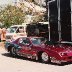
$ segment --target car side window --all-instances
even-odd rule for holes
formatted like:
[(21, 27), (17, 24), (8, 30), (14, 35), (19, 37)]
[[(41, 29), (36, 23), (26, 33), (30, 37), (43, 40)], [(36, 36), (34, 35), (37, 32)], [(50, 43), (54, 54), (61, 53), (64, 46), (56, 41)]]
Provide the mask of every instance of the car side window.
[(21, 26), (17, 29), (16, 33), (23, 33), (24, 32), (24, 28), (25, 27)]
[(20, 27), (19, 28), (19, 33), (23, 33), (24, 31), (24, 27), (22, 26)]
[(19, 41), (19, 43), (25, 45), (29, 45), (30, 43), (29, 39), (27, 38), (21, 38)]

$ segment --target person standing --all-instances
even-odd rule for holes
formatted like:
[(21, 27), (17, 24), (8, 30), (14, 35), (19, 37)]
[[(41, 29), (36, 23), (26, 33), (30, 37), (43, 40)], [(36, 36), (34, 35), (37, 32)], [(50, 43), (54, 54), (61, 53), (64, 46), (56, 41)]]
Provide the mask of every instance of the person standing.
[(1, 39), (1, 41), (5, 41), (6, 39), (6, 28), (2, 28)]
[(2, 30), (0, 27), (0, 41), (1, 43), (1, 38)]

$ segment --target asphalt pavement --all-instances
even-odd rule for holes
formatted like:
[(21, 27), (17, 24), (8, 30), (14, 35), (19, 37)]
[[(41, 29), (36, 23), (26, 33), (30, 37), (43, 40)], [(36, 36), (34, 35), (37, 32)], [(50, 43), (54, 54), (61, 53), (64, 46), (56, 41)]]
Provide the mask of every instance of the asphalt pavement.
[(28, 59), (21, 57), (14, 57), (10, 56), (10, 54), (9, 53), (5, 51), (5, 49), (0, 47), (0, 72), (72, 72), (72, 63), (69, 63), (62, 66), (56, 65), (58, 64), (51, 64), (53, 63), (47, 64), (41, 63), (41, 62)]

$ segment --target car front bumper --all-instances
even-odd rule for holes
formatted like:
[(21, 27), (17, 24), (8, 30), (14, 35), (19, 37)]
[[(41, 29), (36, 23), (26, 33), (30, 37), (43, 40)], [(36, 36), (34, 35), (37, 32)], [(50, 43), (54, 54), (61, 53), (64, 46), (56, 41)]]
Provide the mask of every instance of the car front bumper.
[(64, 57), (60, 59), (57, 59), (53, 57), (51, 57), (51, 62), (53, 63), (62, 64), (60, 63), (72, 62), (72, 56), (66, 56), (68, 57)]

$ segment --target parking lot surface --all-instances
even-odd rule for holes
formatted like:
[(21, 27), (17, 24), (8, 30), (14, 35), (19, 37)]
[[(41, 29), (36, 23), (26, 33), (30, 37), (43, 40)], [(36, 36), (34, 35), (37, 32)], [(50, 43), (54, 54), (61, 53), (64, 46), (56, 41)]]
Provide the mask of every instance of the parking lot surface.
[(72, 72), (72, 63), (68, 63), (62, 66), (58, 66), (60, 65), (49, 63), (51, 64), (46, 64), (39, 62), (28, 59), (20, 57), (14, 57), (10, 56), (10, 54), (5, 51), (5, 49), (0, 47), (0, 72)]

